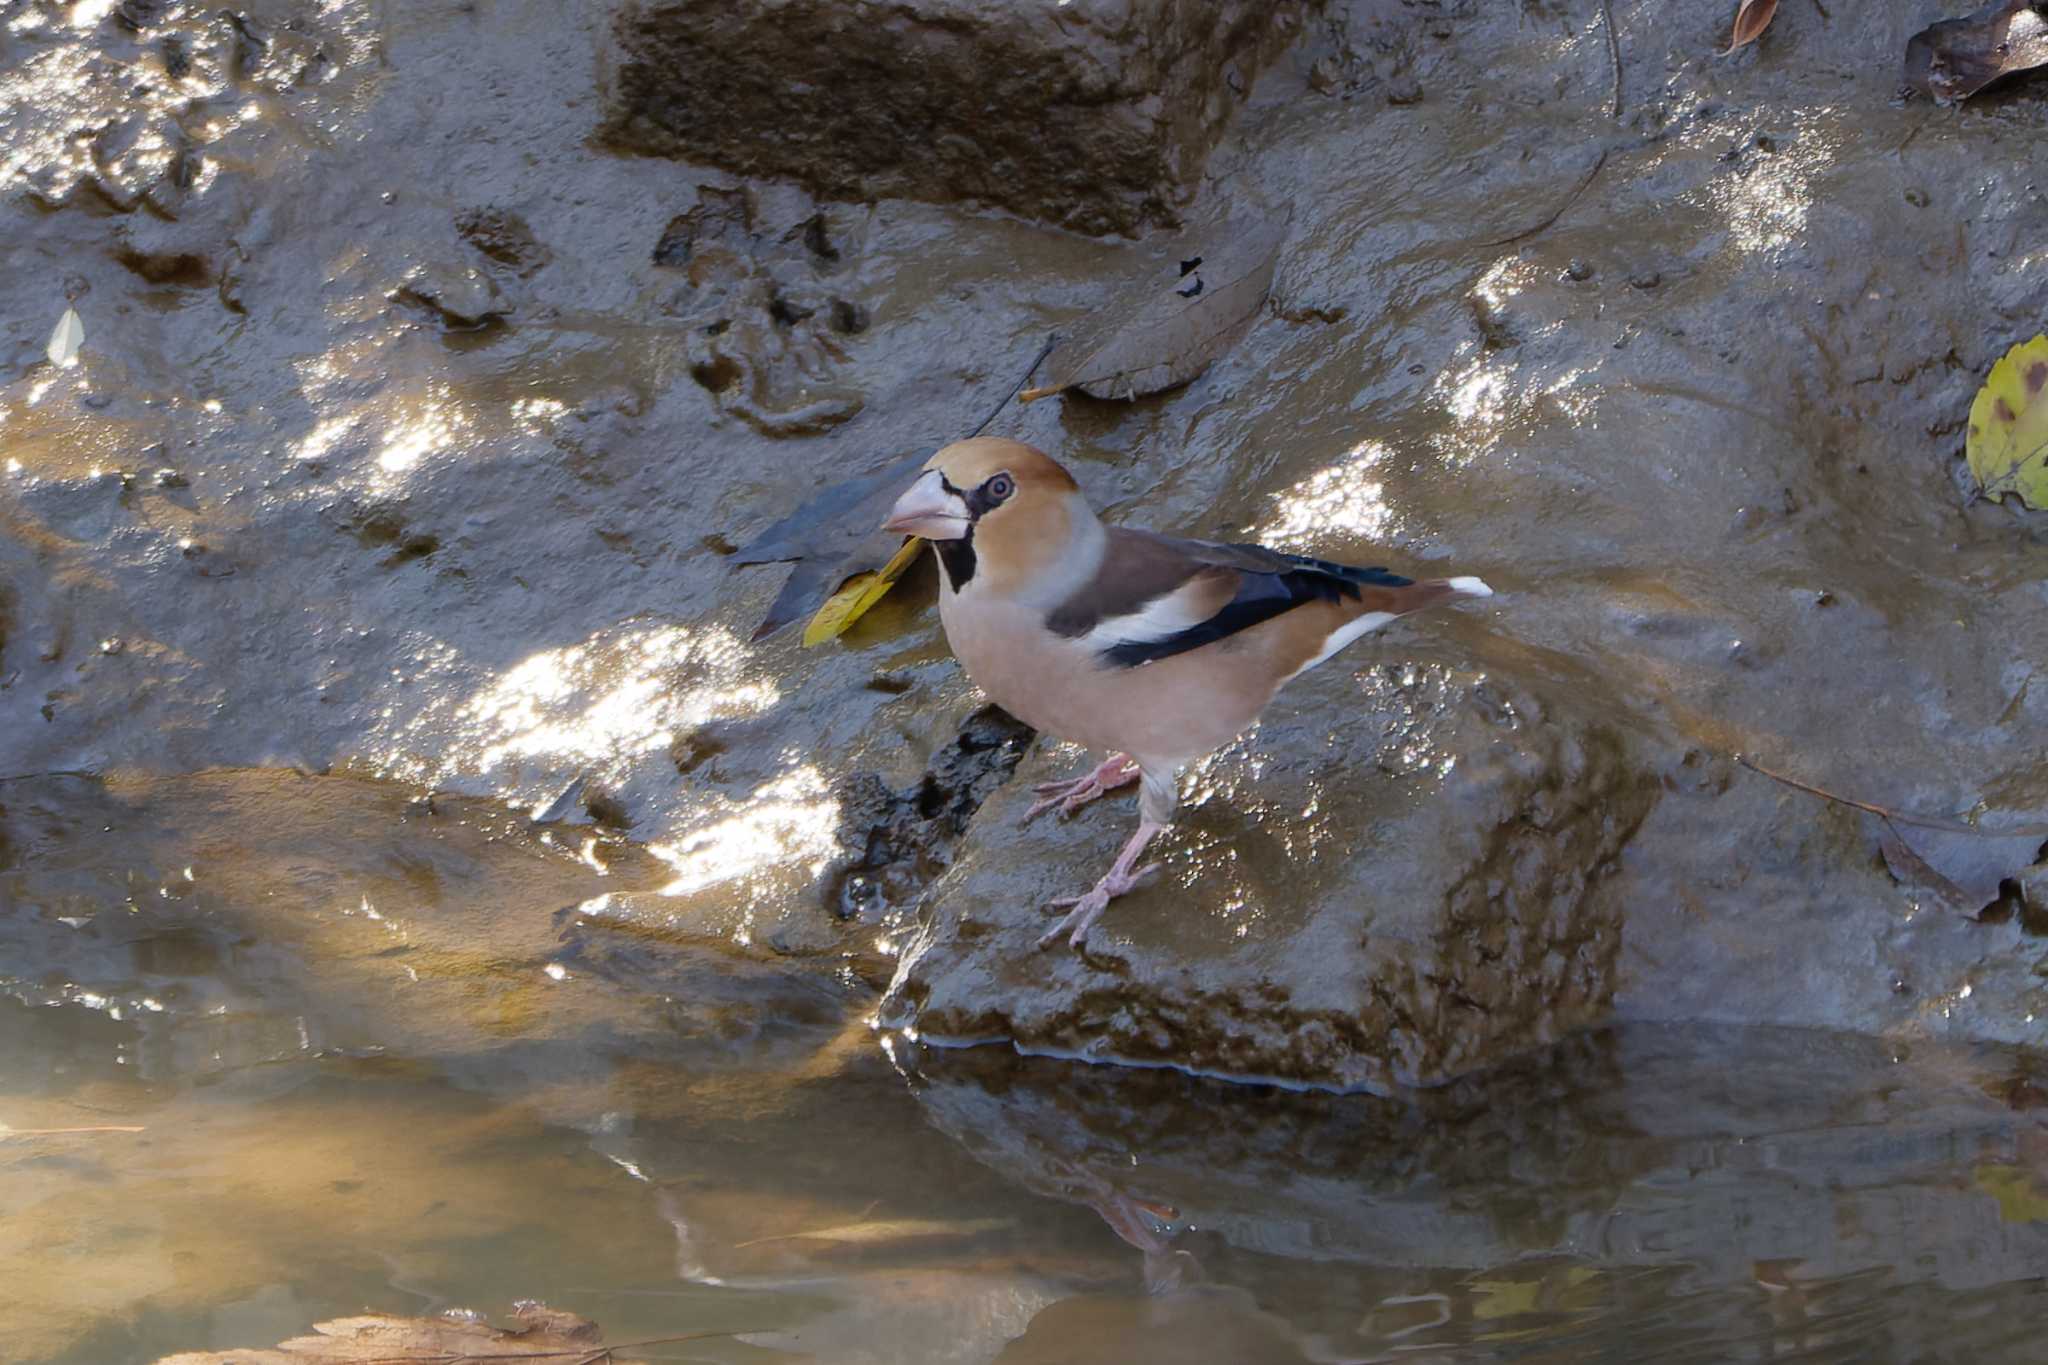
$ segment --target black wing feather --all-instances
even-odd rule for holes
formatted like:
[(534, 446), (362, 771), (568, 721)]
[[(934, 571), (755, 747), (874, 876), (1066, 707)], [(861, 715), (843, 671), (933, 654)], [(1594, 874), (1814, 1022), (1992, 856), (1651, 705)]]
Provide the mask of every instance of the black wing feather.
[(1111, 532), (1112, 552), (1096, 582), (1048, 615), (1048, 627), (1069, 639), (1084, 636), (1106, 620), (1138, 613), (1149, 603), (1178, 590), (1197, 575), (1224, 569), (1237, 575), (1237, 587), (1232, 597), (1212, 616), (1184, 630), (1159, 639), (1118, 643), (1099, 652), (1104, 664), (1133, 667), (1196, 649), (1250, 628), (1307, 602), (1358, 599), (1362, 586), (1401, 587), (1412, 581), (1382, 568), (1345, 565), (1250, 544), (1225, 544), (1181, 539), (1121, 527)]

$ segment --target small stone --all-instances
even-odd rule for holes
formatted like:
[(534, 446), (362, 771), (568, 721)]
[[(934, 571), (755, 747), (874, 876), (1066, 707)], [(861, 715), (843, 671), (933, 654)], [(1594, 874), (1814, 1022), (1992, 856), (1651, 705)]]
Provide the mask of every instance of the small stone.
[(163, 489), (181, 489), (189, 486), (189, 479), (177, 470), (169, 468), (161, 468), (155, 471), (154, 480), (157, 487)]
[(1314, 62), (1308, 77), (1308, 86), (1319, 94), (1328, 95), (1334, 93), (1341, 84), (1340, 67), (1334, 55), (1325, 55)]
[(1917, 208), (1927, 207), (1931, 201), (1929, 194), (1923, 189), (1917, 188), (1909, 188), (1904, 193), (1904, 199), (1910, 205)]
[(433, 261), (414, 268), (392, 296), (394, 300), (433, 313), (447, 330), (476, 330), (512, 314), (513, 306), (493, 278), (478, 269)]
[(1574, 257), (1568, 262), (1565, 273), (1570, 280), (1582, 282), (1591, 278), (1594, 272), (1591, 263), (1581, 258)]
[(1417, 104), (1423, 99), (1424, 94), (1423, 89), (1418, 80), (1410, 74), (1404, 72), (1393, 77), (1388, 83), (1386, 91), (1387, 104), (1394, 106), (1405, 106)]
[(125, 643), (120, 637), (110, 637), (100, 642), (99, 652), (105, 656), (117, 656), (124, 652)]
[(1630, 286), (1640, 290), (1649, 290), (1657, 288), (1663, 281), (1660, 272), (1653, 270), (1645, 270), (1630, 274), (1628, 281)]

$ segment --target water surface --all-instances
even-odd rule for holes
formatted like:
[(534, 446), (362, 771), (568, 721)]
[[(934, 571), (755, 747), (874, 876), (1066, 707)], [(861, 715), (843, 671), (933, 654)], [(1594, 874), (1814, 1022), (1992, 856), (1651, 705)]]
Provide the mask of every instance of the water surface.
[(339, 1313), (495, 1313), (531, 1297), (599, 1319), (615, 1342), (707, 1330), (738, 1334), (649, 1353), (701, 1361), (2022, 1360), (2038, 1342), (2048, 1250), (2048, 1082), (2023, 1055), (1801, 1033), (1636, 1026), (1583, 1038), (1441, 1090), (1397, 1098), (1299, 1094), (980, 1051), (933, 1053), (872, 1031), (862, 972), (657, 936), (604, 915), (606, 890), (639, 875), (629, 846), (444, 797), (430, 804), (379, 783), (245, 771), (146, 782), (56, 778), (0, 784), (0, 1123), (0, 1333), (13, 1360), (119, 1365), (178, 1350), (268, 1344)]

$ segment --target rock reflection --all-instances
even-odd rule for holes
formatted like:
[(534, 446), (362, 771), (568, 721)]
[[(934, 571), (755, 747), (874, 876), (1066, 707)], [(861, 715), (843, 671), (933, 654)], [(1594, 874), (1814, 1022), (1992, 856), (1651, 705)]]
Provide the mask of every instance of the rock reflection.
[[(2021, 1153), (2041, 1146), (2038, 1126), (2000, 1111), (1999, 1058), (1940, 1054), (1900, 1065), (1881, 1044), (1815, 1035), (1632, 1029), (1577, 1040), (1518, 1066), (1398, 1099), (1253, 1092), (1156, 1072), (1143, 1075), (1026, 1059), (993, 1049), (906, 1055), (913, 1090), (934, 1124), (992, 1169), (1037, 1194), (1090, 1208), (1141, 1260), (1133, 1279), (1168, 1307), (1102, 1297), (1050, 1307), (1002, 1360), (1054, 1359), (1033, 1346), (1041, 1333), (1069, 1337), (1085, 1315), (1110, 1339), (1142, 1322), (1216, 1318), (1272, 1344), (1263, 1359), (1384, 1360), (1477, 1346), (1546, 1360), (1726, 1358), (1735, 1343), (1858, 1346), (1852, 1358), (1918, 1358), (1938, 1345), (1899, 1298), (2019, 1291), (2048, 1245), (2038, 1176)], [(1168, 1359), (1078, 1352), (1062, 1359)], [(1954, 1176), (1980, 1150), (1970, 1185)]]

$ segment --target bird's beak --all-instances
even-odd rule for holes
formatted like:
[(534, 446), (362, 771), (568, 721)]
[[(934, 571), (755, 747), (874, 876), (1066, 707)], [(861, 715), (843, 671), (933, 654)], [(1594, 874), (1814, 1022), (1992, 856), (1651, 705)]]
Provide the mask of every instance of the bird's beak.
[(941, 473), (932, 469), (923, 474), (896, 502), (882, 529), (888, 532), (915, 535), (938, 541), (960, 539), (968, 533), (971, 521), (965, 502), (959, 495), (945, 489)]

